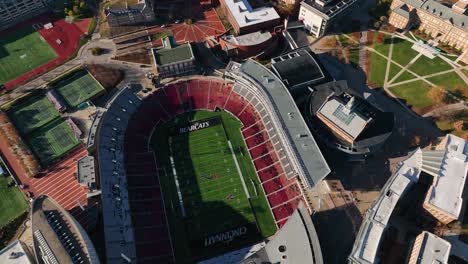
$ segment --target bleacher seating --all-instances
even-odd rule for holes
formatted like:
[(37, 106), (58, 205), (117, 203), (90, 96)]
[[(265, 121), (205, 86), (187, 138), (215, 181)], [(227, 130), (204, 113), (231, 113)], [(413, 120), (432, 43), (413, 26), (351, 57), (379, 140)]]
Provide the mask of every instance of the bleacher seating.
[(154, 127), (185, 111), (202, 109), (213, 110), (220, 108), (227, 110), (239, 118), (243, 125), (242, 132), (273, 213), (278, 225), (281, 226), (297, 207), (298, 201), (304, 198), (296, 179), (288, 181), (280, 160), (287, 159), (286, 154), (277, 152), (270, 141), (271, 136), (275, 134), (268, 116), (268, 112), (256, 95), (239, 85), (226, 84), (216, 80), (208, 80), (192, 80), (174, 83), (166, 86), (154, 92), (145, 99), (139, 109), (130, 117), (125, 138), (125, 163), (130, 204), (137, 248), (137, 256), (140, 263), (152, 263), (171, 259), (172, 253), (162, 197), (159, 187), (157, 159), (148, 146), (150, 137)]

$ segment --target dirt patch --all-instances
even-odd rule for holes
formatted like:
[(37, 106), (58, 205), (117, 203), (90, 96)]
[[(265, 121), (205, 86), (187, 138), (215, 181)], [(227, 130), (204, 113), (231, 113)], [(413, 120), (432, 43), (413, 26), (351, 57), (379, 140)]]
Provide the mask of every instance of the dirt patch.
[(151, 64), (151, 58), (146, 50), (142, 51), (135, 51), (134, 53), (117, 56), (113, 59), (117, 60), (135, 63), (144, 64)]
[(86, 66), (87, 70), (96, 78), (106, 90), (110, 90), (116, 86), (122, 81), (123, 77), (123, 72), (120, 70), (111, 68), (98, 64), (92, 64)]

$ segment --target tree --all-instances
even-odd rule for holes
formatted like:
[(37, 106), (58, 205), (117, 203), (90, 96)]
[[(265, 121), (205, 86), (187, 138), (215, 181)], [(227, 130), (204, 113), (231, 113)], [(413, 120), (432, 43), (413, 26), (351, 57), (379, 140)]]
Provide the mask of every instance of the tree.
[(98, 47), (93, 47), (91, 50), (92, 55), (96, 56), (101, 55), (103, 51), (102, 48)]
[(433, 87), (428, 93), (429, 98), (433, 100), (434, 102), (438, 104), (442, 104), (447, 102), (447, 94), (445, 90), (441, 87)]
[(74, 5), (76, 6), (73, 6), (73, 12), (78, 15), (79, 13), (80, 15), (80, 11), (81, 11), (78, 5)]
[(71, 17), (74, 16), (74, 12), (71, 10), (67, 13), (69, 17), (70, 15)]
[(66, 7), (64, 9), (64, 13), (67, 14), (69, 13), (70, 9)]
[(80, 9), (84, 9), (86, 6), (86, 2), (82, 1), (82, 3), (81, 1), (79, 5)]

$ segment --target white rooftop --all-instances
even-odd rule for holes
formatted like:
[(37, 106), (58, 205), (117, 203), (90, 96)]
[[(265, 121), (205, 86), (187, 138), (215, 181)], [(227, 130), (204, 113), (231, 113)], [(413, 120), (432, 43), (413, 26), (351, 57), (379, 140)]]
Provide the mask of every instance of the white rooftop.
[(458, 137), (452, 135), (448, 135), (445, 151), (437, 177), (434, 178), (433, 188), (431, 188), (429, 203), (458, 218), (462, 205), (462, 194), (465, 184), (468, 171), (468, 142)]
[(23, 244), (19, 241), (17, 240), (7, 246), (0, 251), (0, 263), (3, 264), (30, 264), (35, 263), (30, 258), (28, 254), (23, 247)]
[(354, 139), (356, 139), (366, 126), (369, 120), (361, 116), (357, 111), (353, 111), (353, 105), (345, 105), (336, 99), (331, 100), (326, 102), (319, 111), (320, 115), (321, 114), (338, 127), (344, 131), (348, 134)]
[(249, 0), (225, 0), (225, 4), (228, 9), (233, 16), (240, 28), (244, 27), (266, 22), (272, 20), (279, 19), (279, 16), (275, 9), (271, 7), (261, 7), (254, 10), (248, 1)]
[(423, 235), (423, 240), (419, 251), (417, 264), (437, 264), (448, 263), (448, 260), (450, 253), (451, 246), (449, 242), (433, 234), (426, 231), (422, 231), (424, 232), (420, 235)]
[(269, 31), (262, 32), (258, 31), (255, 32), (238, 36), (235, 36), (231, 35), (223, 37), (223, 40), (236, 45), (247, 46), (256, 45), (264, 42), (268, 40), (273, 37)]
[(366, 232), (364, 235), (364, 239), (363, 244), (359, 253), (359, 257), (371, 263), (374, 263), (376, 257), (377, 251), (379, 244), (379, 242), (383, 233), (385, 226), (384, 226), (370, 222), (367, 227)]

